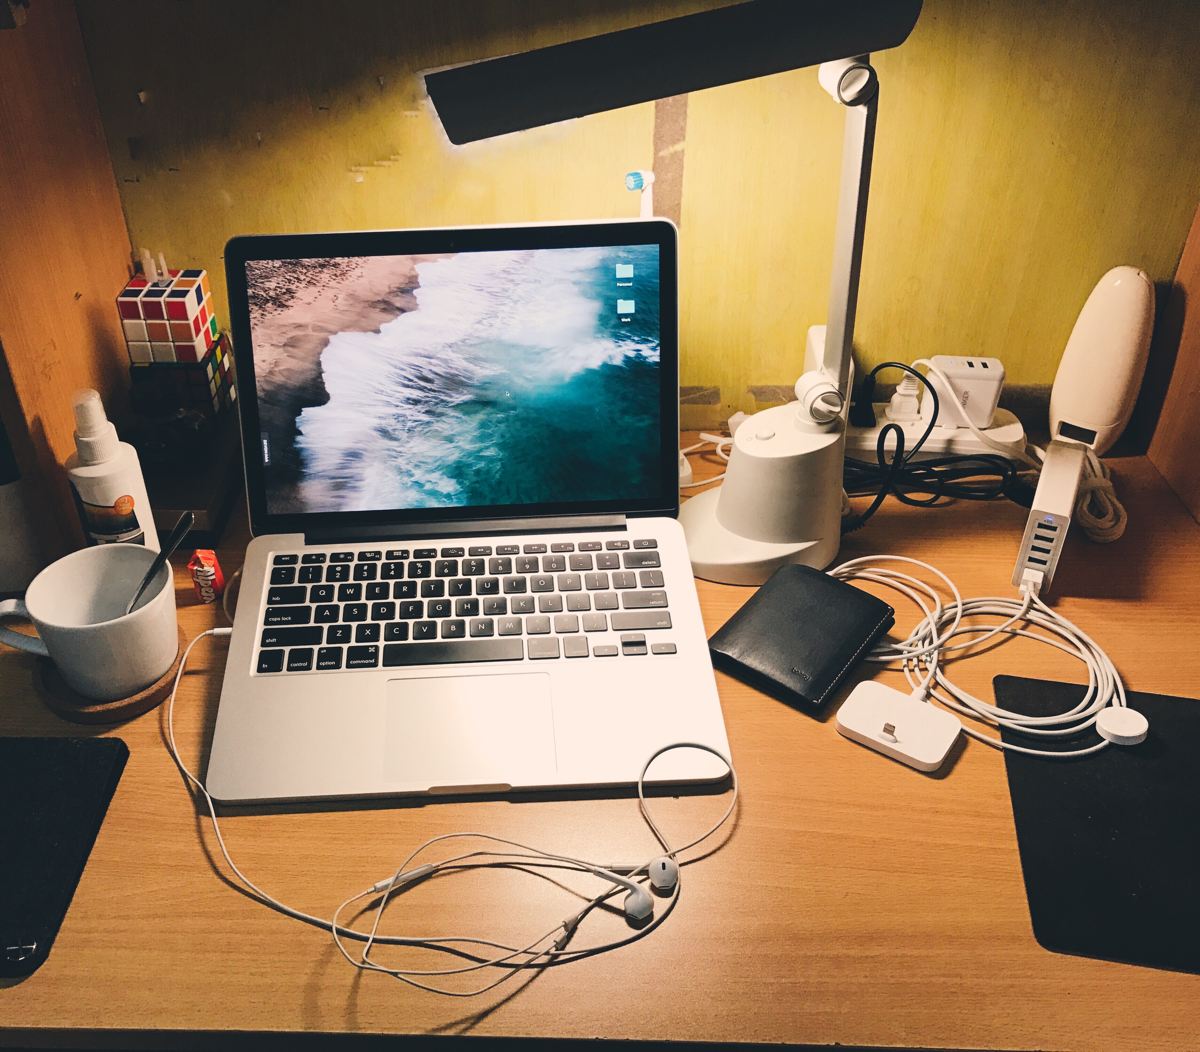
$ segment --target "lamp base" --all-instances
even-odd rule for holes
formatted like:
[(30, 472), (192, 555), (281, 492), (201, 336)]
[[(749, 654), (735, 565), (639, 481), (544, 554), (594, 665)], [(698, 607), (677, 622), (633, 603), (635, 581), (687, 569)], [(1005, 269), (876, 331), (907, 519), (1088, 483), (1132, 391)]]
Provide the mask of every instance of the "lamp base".
[(679, 519), (685, 531), (693, 572), (702, 579), (736, 585), (760, 585), (778, 568), (787, 564), (798, 563), (822, 569), (833, 561), (839, 548), (840, 536), (799, 542), (778, 543), (755, 540), (735, 533), (722, 526), (717, 517), (717, 505), (722, 491), (716, 488), (690, 498), (681, 508)]

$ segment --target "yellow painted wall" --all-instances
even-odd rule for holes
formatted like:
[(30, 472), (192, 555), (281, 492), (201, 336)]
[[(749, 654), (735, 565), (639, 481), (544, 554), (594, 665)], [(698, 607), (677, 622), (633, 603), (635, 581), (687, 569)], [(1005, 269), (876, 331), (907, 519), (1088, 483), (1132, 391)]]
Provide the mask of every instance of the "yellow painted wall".
[[(621, 186), (624, 171), (652, 163), (654, 106), (647, 105), (464, 147), (449, 146), (423, 98), (414, 71), (721, 5), (713, 0), (439, 0), (365, 0), (281, 2), (79, 0), (80, 16), (133, 242), (219, 274), (222, 244), (236, 233), (624, 216), (636, 213), (636, 200)], [(881, 107), (856, 344), (865, 362), (964, 352), (1002, 357), (1015, 385), (1048, 385), (1078, 309), (1100, 274), (1117, 263), (1139, 264), (1160, 282), (1172, 276), (1200, 190), (1200, 11), (1193, 0), (927, 0), (917, 28), (903, 48), (878, 55)], [(714, 416), (753, 406), (748, 385), (792, 382), (799, 367), (805, 328), (826, 314), (842, 115), (816, 85), (813, 70), (695, 93), (689, 98), (682, 203), (682, 383), (721, 388)]]

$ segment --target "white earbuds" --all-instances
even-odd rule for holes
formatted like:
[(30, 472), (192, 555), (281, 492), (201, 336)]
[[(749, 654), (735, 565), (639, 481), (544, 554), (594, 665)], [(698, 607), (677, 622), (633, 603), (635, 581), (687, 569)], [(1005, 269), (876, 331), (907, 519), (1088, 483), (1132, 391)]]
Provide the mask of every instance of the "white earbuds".
[(648, 867), (648, 878), (651, 886), (658, 895), (669, 895), (677, 885), (679, 877), (679, 866), (671, 857), (661, 856), (651, 861)]

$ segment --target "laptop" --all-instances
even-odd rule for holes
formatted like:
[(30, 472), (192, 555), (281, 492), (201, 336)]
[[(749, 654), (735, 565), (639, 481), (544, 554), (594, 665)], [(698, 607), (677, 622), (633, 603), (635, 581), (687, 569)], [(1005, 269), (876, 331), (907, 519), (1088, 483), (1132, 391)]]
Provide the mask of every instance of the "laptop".
[[(729, 751), (678, 508), (677, 252), (674, 226), (656, 221), (237, 237), (225, 253), (251, 531), (207, 773), (213, 798), (232, 803), (480, 793), (633, 785), (654, 750), (690, 740)], [(719, 781), (726, 773), (719, 759), (697, 750), (676, 750), (654, 763), (647, 781), (660, 784)]]

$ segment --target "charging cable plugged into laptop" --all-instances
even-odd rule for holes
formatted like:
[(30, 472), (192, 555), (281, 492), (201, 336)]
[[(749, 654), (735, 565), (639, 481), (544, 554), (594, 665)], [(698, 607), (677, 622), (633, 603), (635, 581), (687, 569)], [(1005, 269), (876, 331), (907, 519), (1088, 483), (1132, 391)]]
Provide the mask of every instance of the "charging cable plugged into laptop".
[[(194, 637), (185, 647), (166, 706), (166, 744), (193, 797), (202, 800), (208, 812), (220, 853), (236, 880), (255, 900), (289, 917), (328, 931), (345, 959), (356, 969), (381, 973), (426, 991), (453, 997), (470, 997), (490, 991), (525, 969), (552, 966), (613, 950), (642, 938), (664, 923), (679, 901), (682, 867), (692, 861), (678, 858), (716, 834), (734, 814), (738, 798), (737, 775), (728, 756), (702, 743), (680, 742), (659, 747), (646, 761), (636, 779), (640, 814), (661, 849), (661, 854), (641, 864), (600, 864), (481, 832), (458, 832), (432, 837), (413, 850), (393, 873), (345, 899), (327, 920), (287, 905), (250, 880), (234, 862), (221, 831), (214, 801), (203, 782), (181, 759), (175, 736), (174, 715), (178, 688), (192, 650), (204, 637), (225, 638), (232, 635), (232, 628), (212, 628)], [(528, 870), (566, 870), (598, 877), (605, 885), (597, 894), (581, 893), (545, 873), (538, 874), (583, 901), (582, 906), (520, 947), (489, 939), (465, 935), (427, 936), (388, 935), (380, 931), (386, 909), (401, 895), (437, 873), (450, 874), (501, 865)], [(728, 770), (731, 796), (727, 808), (707, 831), (681, 846), (672, 846), (652, 816), (644, 793), (648, 770), (662, 755), (681, 749), (698, 749), (719, 758)], [(618, 895), (624, 895), (620, 907), (632, 931), (609, 941), (577, 947), (571, 942), (587, 917)], [(373, 955), (379, 946), (405, 946), (453, 955), (470, 963), (447, 968), (420, 969), (392, 967), (376, 960)], [(464, 850), (433, 862), (419, 863), (418, 858), (434, 845), (466, 840), (481, 841), (489, 847)], [(431, 980), (491, 970), (502, 974), (475, 988), (459, 990), (437, 985)], [(364, 931), (342, 924), (341, 916), (360, 902), (374, 914), (370, 929)], [(655, 897), (665, 899), (662, 909), (655, 910)], [(361, 943), (361, 952), (351, 952), (350, 943)]]

